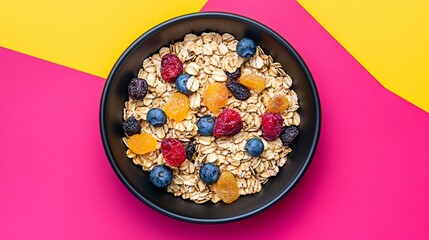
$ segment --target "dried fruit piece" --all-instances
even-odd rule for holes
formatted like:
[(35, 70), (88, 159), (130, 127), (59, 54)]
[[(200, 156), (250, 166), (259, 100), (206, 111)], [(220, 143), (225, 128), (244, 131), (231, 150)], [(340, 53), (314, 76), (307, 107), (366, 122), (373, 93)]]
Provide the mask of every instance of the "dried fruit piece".
[(279, 113), (269, 113), (267, 112), (262, 115), (262, 134), (265, 140), (269, 141), (273, 141), (279, 137), (282, 131), (282, 127), (284, 121), (282, 117)]
[(231, 203), (239, 198), (239, 190), (237, 182), (233, 174), (227, 171), (222, 172), (222, 173), (217, 181), (215, 189), (217, 194), (221, 199), (223, 202), (227, 203)]
[(157, 141), (151, 134), (141, 133), (142, 134), (137, 134), (132, 136), (127, 140), (127, 144), (130, 150), (135, 153), (138, 154), (143, 154), (151, 152), (156, 150), (157, 142)]
[(223, 137), (230, 137), (240, 132), (243, 127), (243, 123), (240, 115), (237, 111), (230, 109), (225, 109), (219, 115), (215, 121), (213, 133), (216, 138)]
[(228, 98), (229, 91), (224, 83), (220, 83), (216, 82), (208, 86), (208, 87), (205, 92), (203, 97), (203, 101), (205, 105), (211, 112), (216, 113), (218, 112), (220, 108), (224, 107), (226, 105)]
[(265, 78), (261, 76), (254, 74), (248, 74), (244, 75), (239, 78), (239, 82), (247, 87), (256, 91), (261, 91), (265, 89), (266, 83)]
[(148, 86), (146, 80), (138, 78), (133, 78), (129, 84), (128, 87), (128, 93), (131, 99), (136, 100), (142, 100), (146, 95), (148, 90)]
[(280, 113), (286, 110), (290, 105), (289, 101), (286, 96), (278, 94), (277, 94), (269, 101), (266, 109), (267, 112), (276, 113)]
[(247, 87), (240, 83), (233, 81), (228, 81), (226, 84), (227, 88), (228, 88), (233, 96), (237, 99), (243, 101), (247, 100), (250, 96), (250, 91)]
[(183, 69), (183, 65), (179, 58), (175, 55), (173, 54), (167, 54), (162, 57), (161, 62), (161, 76), (165, 81), (170, 82), (174, 82), (177, 76), (182, 73)]
[(124, 121), (122, 127), (125, 133), (129, 136), (139, 133), (141, 129), (140, 123), (137, 119), (132, 116), (130, 117)]
[(227, 76), (230, 81), (235, 80), (236, 80), (240, 77), (241, 73), (241, 69), (239, 67), (235, 72), (231, 73), (227, 71), (225, 72)]
[(179, 93), (173, 93), (168, 100), (164, 106), (163, 109), (167, 116), (177, 121), (181, 121), (185, 119), (188, 113), (190, 106), (189, 100), (187, 96), (183, 94)]
[(288, 146), (292, 144), (296, 139), (299, 135), (299, 129), (295, 126), (288, 126), (290, 127), (285, 126), (280, 136), (280, 138), (283, 144), (283, 146)]
[(163, 155), (164, 158), (169, 165), (175, 167), (179, 167), (186, 159), (186, 152), (181, 142), (178, 140), (174, 138), (166, 138), (162, 140), (161, 145), (161, 151)]
[(187, 146), (186, 147), (186, 157), (188, 160), (192, 160), (192, 159), (194, 155), (196, 150), (195, 147), (194, 139), (191, 139)]

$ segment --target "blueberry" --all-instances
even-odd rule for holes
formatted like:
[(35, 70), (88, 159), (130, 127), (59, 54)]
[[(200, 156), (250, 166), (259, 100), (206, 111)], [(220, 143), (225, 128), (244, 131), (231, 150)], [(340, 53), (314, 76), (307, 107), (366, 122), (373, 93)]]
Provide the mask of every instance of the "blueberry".
[(177, 90), (182, 93), (186, 95), (189, 95), (193, 93), (186, 87), (188, 80), (191, 76), (192, 75), (186, 74), (180, 74), (176, 79), (175, 83), (176, 87)]
[(250, 138), (252, 139), (248, 140), (245, 146), (246, 151), (247, 151), (250, 156), (259, 156), (264, 150), (264, 145), (262, 141), (260, 139), (255, 137), (256, 138)]
[(130, 117), (124, 121), (122, 127), (125, 133), (129, 136), (139, 133), (141, 129), (140, 122), (132, 116)]
[(206, 163), (200, 168), (199, 173), (200, 179), (204, 182), (208, 184), (212, 184), (216, 182), (218, 180), (220, 173), (220, 172), (219, 168), (215, 165), (211, 163)]
[(151, 170), (150, 175), (150, 180), (156, 187), (160, 188), (164, 188), (168, 186), (172, 181), (172, 172), (170, 168), (165, 165), (157, 165)]
[(165, 112), (161, 109), (157, 108), (152, 108), (154, 109), (150, 109), (147, 114), (147, 119), (148, 123), (155, 127), (161, 126), (166, 123), (166, 116)]
[(250, 58), (255, 54), (256, 50), (256, 45), (254, 41), (248, 38), (243, 38), (237, 43), (236, 50), (238, 55), (244, 58)]
[(208, 136), (212, 135), (213, 133), (214, 124), (215, 120), (212, 116), (208, 115), (205, 115), (199, 119), (197, 123), (198, 131), (201, 135)]

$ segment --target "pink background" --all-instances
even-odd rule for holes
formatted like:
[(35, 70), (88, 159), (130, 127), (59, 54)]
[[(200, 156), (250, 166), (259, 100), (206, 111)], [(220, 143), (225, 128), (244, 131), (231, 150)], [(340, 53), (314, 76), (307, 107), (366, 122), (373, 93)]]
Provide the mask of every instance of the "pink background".
[(258, 215), (236, 223), (216, 225), (197, 225), (174, 220), (155, 212), (135, 198), (120, 182), (109, 165), (101, 144), (98, 122), (99, 103), (104, 79), (5, 49), (0, 47), (0, 109), (2, 113), (0, 141), (0, 239), (66, 239), (87, 238), (156, 239), (187, 239), (197, 237), (208, 239), (232, 238), (259, 239), (429, 239), (429, 173), (427, 142), (429, 131), (429, 115), (421, 110), (386, 90), (359, 64), (295, 1), (270, 0), (269, 4), (263, 4), (259, 1), (234, 1), (217, 0), (208, 2), (202, 11), (217, 10), (238, 13), (255, 19), (269, 26), (286, 38), (298, 51), (307, 63), (315, 79), (321, 97), (323, 121), (319, 146), (312, 163), (303, 178), (289, 194), (273, 207)]

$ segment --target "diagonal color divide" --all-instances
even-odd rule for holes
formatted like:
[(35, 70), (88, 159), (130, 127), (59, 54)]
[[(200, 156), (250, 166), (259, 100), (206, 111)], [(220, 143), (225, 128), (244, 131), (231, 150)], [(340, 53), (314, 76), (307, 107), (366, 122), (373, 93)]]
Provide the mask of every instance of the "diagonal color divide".
[(82, 0), (68, 1), (43, 0), (39, 1), (0, 1), (0, 46), (24, 53), (98, 76), (106, 77), (114, 63), (127, 46), (145, 31), (159, 23), (170, 18), (187, 13), (199, 11), (207, 0), (182, 0), (178, 1), (158, 0), (133, 0), (121, 1), (117, 0), (109, 1), (88, 1)]
[(427, 24), (429, 23), (429, 2), (424, 0), (412, 0), (408, 1), (400, 0), (387, 1), (355, 0), (350, 1), (332, 0), (297, 0), (301, 5), (325, 28), (384, 86), (391, 91), (428, 112), (429, 112), (429, 72), (427, 68), (427, 60), (429, 56), (429, 33)]
[[(321, 136), (317, 152), (307, 172), (294, 190), (270, 209), (247, 220), (229, 224), (215, 225), (193, 225), (168, 218), (156, 212), (140, 202), (123, 186), (109, 165), (103, 150), (99, 135), (98, 120), (99, 98), (104, 84), (103, 79), (9, 50), (0, 47), (0, 79), (4, 80), (0, 92), (0, 111), (8, 114), (3, 119), (0, 140), (0, 239), (169, 239), (172, 232), (179, 233), (191, 228), (193, 235), (214, 239), (223, 238), (226, 231), (229, 238), (267, 239), (429, 239), (429, 191), (427, 187), (429, 163), (425, 140), (429, 134), (429, 115), (387, 91), (330, 36), (293, 0), (250, 1), (246, 0), (210, 0), (203, 10), (233, 12), (254, 18), (270, 26), (291, 42), (304, 58), (316, 80), (321, 99), (323, 120)], [(188, 234), (176, 234), (175, 239), (190, 239)], [(402, 143), (398, 148), (398, 139), (412, 139)], [(267, 224), (278, 231), (267, 231)]]

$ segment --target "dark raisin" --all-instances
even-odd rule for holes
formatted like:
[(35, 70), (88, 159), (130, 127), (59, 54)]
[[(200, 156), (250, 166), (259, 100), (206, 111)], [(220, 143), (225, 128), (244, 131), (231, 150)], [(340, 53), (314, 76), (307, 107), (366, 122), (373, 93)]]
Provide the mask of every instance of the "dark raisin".
[(126, 119), (123, 123), (122, 127), (125, 133), (129, 136), (139, 133), (141, 129), (140, 122), (132, 116), (130, 118)]
[(239, 67), (235, 72), (231, 73), (227, 71), (226, 70), (226, 74), (229, 80), (232, 81), (236, 80), (240, 77), (241, 73), (241, 69)]
[(280, 136), (280, 138), (283, 144), (283, 146), (288, 146), (292, 144), (298, 136), (299, 135), (299, 131), (297, 127), (295, 126), (284, 126)]
[(243, 101), (248, 99), (250, 96), (250, 91), (247, 87), (240, 83), (232, 81), (227, 81), (226, 85), (229, 90), (236, 99), (241, 100)]
[(192, 160), (193, 157), (195, 153), (195, 145), (192, 138), (191, 140), (188, 145), (187, 144), (185, 151), (186, 149), (186, 157), (188, 160)]
[(148, 86), (146, 80), (137, 78), (133, 78), (129, 84), (128, 87), (128, 93), (131, 98), (131, 99), (136, 100), (143, 100), (143, 99), (146, 95), (148, 90)]

